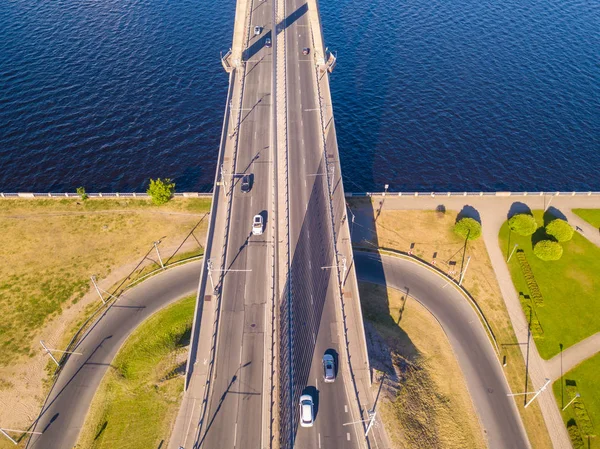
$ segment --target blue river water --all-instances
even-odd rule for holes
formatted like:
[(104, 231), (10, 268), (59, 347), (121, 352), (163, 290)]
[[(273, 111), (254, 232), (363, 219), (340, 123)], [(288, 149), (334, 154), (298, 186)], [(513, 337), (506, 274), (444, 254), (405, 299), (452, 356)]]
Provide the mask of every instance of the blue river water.
[[(500, 190), (600, 190), (600, 3), (596, 0), (320, 0), (326, 44), (338, 54), (338, 64), (330, 80), (346, 191), (381, 190), (386, 182), (395, 191)], [(9, 0), (0, 2), (0, 191), (72, 191), (82, 184), (89, 191), (143, 191), (150, 177), (172, 177), (179, 191), (210, 191), (213, 182), (228, 80), (220, 65), (219, 52), (231, 46), (235, 0)]]

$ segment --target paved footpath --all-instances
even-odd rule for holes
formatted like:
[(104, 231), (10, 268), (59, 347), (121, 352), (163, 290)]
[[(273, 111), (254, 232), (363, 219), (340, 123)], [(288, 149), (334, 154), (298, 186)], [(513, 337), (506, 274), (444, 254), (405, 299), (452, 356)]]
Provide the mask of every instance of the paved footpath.
[[(570, 210), (576, 208), (600, 209), (600, 196), (518, 196), (401, 196), (390, 194), (386, 196), (373, 196), (373, 211), (380, 210), (433, 210), (442, 205), (448, 210), (461, 211), (465, 205), (471, 206), (480, 214), (483, 238), (493, 267), (518, 341), (527, 343), (528, 335), (528, 325), (524, 315), (505, 260), (505, 256), (498, 245), (498, 235), (500, 228), (507, 218), (509, 211), (517, 209), (543, 209), (549, 205), (562, 213), (571, 224), (579, 228), (579, 232), (595, 244), (600, 246), (600, 231), (581, 219)], [(541, 359), (535, 345), (530, 345), (529, 364), (529, 374), (533, 383), (532, 390), (542, 388), (546, 378), (557, 379), (561, 372), (566, 372), (577, 364), (600, 351), (600, 335), (596, 334), (562, 352), (562, 368), (560, 355), (548, 361)], [(538, 399), (546, 425), (555, 449), (571, 448), (570, 440), (550, 388), (546, 393), (538, 395)], [(352, 211), (356, 214), (356, 224), (353, 240), (363, 237), (368, 239), (373, 231), (371, 207), (366, 206)], [(524, 357), (527, 345), (521, 345)]]

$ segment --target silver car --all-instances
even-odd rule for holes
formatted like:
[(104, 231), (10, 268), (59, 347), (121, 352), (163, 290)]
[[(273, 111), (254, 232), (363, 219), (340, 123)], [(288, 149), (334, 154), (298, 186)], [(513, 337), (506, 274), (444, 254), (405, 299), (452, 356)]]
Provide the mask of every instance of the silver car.
[(324, 382), (329, 383), (334, 382), (336, 377), (335, 374), (335, 362), (334, 357), (330, 354), (325, 354), (323, 357), (324, 381)]
[(314, 422), (313, 404), (313, 400), (311, 396), (307, 394), (300, 396), (300, 423), (302, 427), (312, 427)]
[(254, 35), (256, 36), (260, 35), (262, 31), (262, 27), (260, 26), (255, 26), (254, 29)]

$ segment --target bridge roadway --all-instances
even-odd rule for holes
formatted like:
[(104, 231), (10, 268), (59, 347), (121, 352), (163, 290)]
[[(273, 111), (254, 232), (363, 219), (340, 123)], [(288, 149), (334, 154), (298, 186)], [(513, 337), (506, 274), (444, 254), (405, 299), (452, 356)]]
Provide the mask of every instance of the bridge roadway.
[[(329, 209), (329, 192), (327, 184), (320, 118), (316, 94), (316, 68), (306, 0), (285, 0), (286, 31), (286, 79), (290, 214), (290, 240), (291, 262), (290, 269), (292, 304), (292, 346), (293, 390), (291, 404), (293, 415), (290, 439), (295, 448), (348, 448), (361, 447), (358, 434), (359, 426), (342, 426), (352, 420), (350, 399), (343, 384), (349, 380), (345, 365), (339, 363), (337, 382), (327, 384), (323, 382), (322, 358), (326, 350), (338, 355), (337, 360), (341, 363), (340, 324), (336, 318), (336, 304), (339, 300), (338, 278), (334, 270), (334, 246)], [(314, 398), (316, 406), (316, 417), (313, 428), (298, 427), (298, 400), (303, 391), (309, 392)], [(303, 55), (302, 50), (305, 46), (312, 49), (310, 55)], [(282, 447), (289, 447), (284, 442), (285, 434), (282, 438)]]
[[(251, 26), (247, 48), (247, 59), (244, 77), (235, 172), (232, 177), (225, 173), (225, 181), (234, 183), (225, 267), (221, 289), (222, 301), (217, 338), (216, 360), (204, 425), (196, 439), (201, 448), (260, 448), (269, 442), (262, 442), (263, 370), (265, 354), (265, 317), (267, 305), (272, 301), (272, 247), (273, 241), (271, 221), (272, 189), (272, 160), (270, 123), (272, 114), (271, 105), (272, 49), (264, 46), (266, 38), (270, 37), (272, 0), (251, 0), (249, 13)], [(252, 235), (252, 218), (261, 213), (265, 223), (263, 235)], [(252, 184), (250, 192), (244, 194), (240, 189), (242, 174), (251, 174)], [(259, 36), (255, 36), (252, 29), (256, 25), (264, 28)], [(215, 281), (221, 274), (213, 272)], [(238, 111), (232, 110), (234, 116)]]

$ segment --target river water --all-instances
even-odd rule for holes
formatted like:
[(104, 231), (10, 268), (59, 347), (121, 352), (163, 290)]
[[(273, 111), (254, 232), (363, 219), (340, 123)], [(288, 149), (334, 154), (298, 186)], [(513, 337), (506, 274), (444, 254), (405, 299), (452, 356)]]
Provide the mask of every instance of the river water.
[[(339, 56), (331, 83), (344, 180), (348, 191), (381, 190), (386, 182), (392, 190), (600, 190), (600, 4), (596, 0), (582, 1), (560, 0), (371, 0), (321, 0), (325, 42)], [(179, 191), (208, 191), (212, 188), (228, 80), (220, 65), (219, 52), (231, 46), (235, 0), (7, 0), (0, 3), (0, 191), (72, 191), (82, 184), (89, 191), (143, 191), (150, 177), (173, 177)]]

